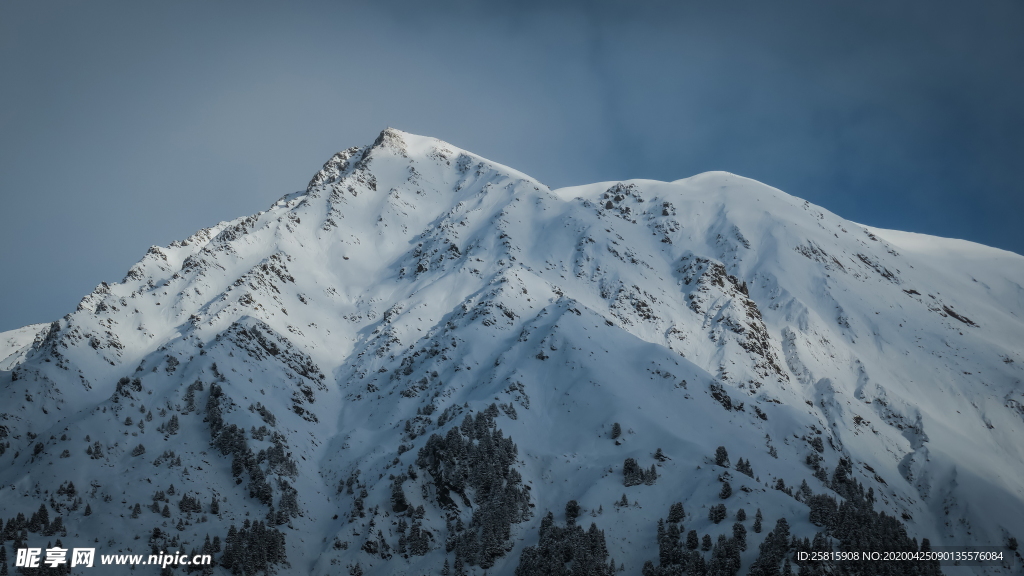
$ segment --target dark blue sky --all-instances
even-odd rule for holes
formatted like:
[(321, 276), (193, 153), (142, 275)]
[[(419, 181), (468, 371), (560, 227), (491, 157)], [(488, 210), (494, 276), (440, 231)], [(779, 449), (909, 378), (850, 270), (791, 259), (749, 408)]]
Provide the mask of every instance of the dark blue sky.
[(709, 170), (725, 170), (752, 177), (861, 223), (976, 241), (1024, 254), (1024, 181), (1024, 2), (862, 1), (853, 2), (649, 2), (509, 3), (497, 10), (474, 2), (359, 3), (165, 2), (3, 2), (0, 14), (0, 331), (61, 317), (100, 281), (118, 281), (151, 244), (163, 245), (217, 222), (263, 209), (284, 193), (300, 190), (334, 151), (369, 142), (386, 126), (432, 135), (533, 175), (553, 187), (633, 177), (673, 180)]

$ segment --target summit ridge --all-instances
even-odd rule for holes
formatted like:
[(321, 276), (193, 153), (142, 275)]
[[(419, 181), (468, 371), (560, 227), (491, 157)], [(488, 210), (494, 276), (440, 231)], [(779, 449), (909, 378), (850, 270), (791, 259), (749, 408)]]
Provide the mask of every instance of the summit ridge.
[[(669, 529), (724, 536), (706, 562), (732, 554), (744, 574), (778, 544), (758, 548), (784, 517), (786, 532), (800, 539), (831, 529), (821, 515), (823, 498), (868, 507), (909, 537), (939, 545), (1003, 545), (1024, 532), (1024, 257), (971, 243), (866, 227), (757, 181), (715, 171), (676, 181), (624, 180), (551, 190), (532, 177), (439, 140), (388, 128), (371, 144), (335, 153), (301, 191), (286, 195), (264, 211), (211, 226), (168, 246), (153, 246), (120, 282), (102, 283), (63, 319), (0, 334), (0, 487), (0, 520), (43, 507), (62, 517), (65, 542), (103, 535), (105, 549), (203, 548), (204, 537), (259, 529), (270, 553), (255, 570), (308, 574), (440, 573), (445, 562), (474, 573), (534, 574), (554, 536), (593, 524), (592, 570), (607, 570), (608, 557), (636, 573), (647, 561), (674, 571), (675, 555), (659, 556), (658, 519), (675, 515)], [(241, 540), (237, 536), (215, 570), (235, 565)], [(176, 506), (183, 494), (196, 498), (163, 515), (164, 499)], [(754, 510), (764, 512), (765, 532), (753, 530)], [(726, 505), (729, 522), (715, 521), (718, 504)], [(740, 549), (734, 522), (747, 531)]]

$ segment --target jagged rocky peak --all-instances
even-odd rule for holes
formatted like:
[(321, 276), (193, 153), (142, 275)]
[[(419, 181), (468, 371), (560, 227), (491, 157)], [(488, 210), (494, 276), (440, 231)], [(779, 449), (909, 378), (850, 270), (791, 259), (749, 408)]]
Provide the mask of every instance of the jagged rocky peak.
[[(332, 155), (303, 191), (285, 195), (265, 211), (216, 224), (167, 247), (152, 247), (119, 283), (103, 283), (64, 319), (2, 334), (0, 363), (0, 486), (14, 486), (15, 497), (0, 498), (0, 531), (10, 543), (24, 523), (28, 539), (104, 534), (106, 550), (205, 546), (205, 535), (219, 536), (218, 570), (314, 574), (442, 573), (540, 574), (582, 566), (593, 575), (613, 572), (674, 573), (713, 565), (719, 573), (772, 572), (797, 553), (871, 533), (873, 546), (1006, 543), (1024, 533), (1024, 469), (1017, 441), (1024, 426), (1022, 257), (969, 243), (868, 228), (753, 180), (718, 171), (672, 182), (628, 180), (551, 190), (524, 174), (438, 140), (387, 129), (372, 143)], [(247, 569), (243, 549), (269, 551)]]
[(426, 140), (433, 150), (451, 150), (450, 145), (435, 139), (431, 139), (411, 135), (389, 127), (385, 129), (380, 133), (371, 146), (365, 147), (352, 147), (335, 154), (325, 163), (323, 167), (313, 178), (307, 187), (307, 192), (316, 186), (332, 183), (352, 165), (357, 169), (365, 169), (373, 153), (388, 153), (405, 158), (409, 158), (409, 149), (405, 139), (410, 138), (415, 140), (418, 148), (422, 148)]
[(406, 143), (404, 139), (405, 133), (389, 127), (381, 131), (371, 147), (371, 150), (382, 149), (386, 149), (404, 157), (407, 155)]
[(363, 150), (359, 147), (352, 147), (335, 154), (325, 163), (323, 167), (311, 180), (307, 187), (307, 193), (314, 187), (323, 184), (330, 184), (334, 182), (342, 172), (346, 171), (352, 158)]

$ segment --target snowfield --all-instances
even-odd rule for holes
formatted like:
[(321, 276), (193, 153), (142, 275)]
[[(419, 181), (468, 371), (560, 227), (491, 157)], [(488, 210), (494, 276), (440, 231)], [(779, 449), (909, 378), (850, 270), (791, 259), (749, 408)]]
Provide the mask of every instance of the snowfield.
[[(837, 551), (852, 522), (867, 522), (858, 542), (865, 549), (892, 544), (882, 525), (932, 545), (1004, 546), (1024, 534), (1024, 257), (978, 244), (862, 226), (759, 182), (719, 171), (672, 182), (633, 180), (550, 190), (529, 176), (432, 138), (386, 129), (373, 144), (334, 154), (304, 191), (286, 195), (264, 212), (218, 224), (165, 247), (153, 246), (120, 282), (101, 284), (65, 318), (0, 334), (0, 520), (12, 571), (15, 545), (97, 546), (97, 553), (210, 550), (221, 564), (206, 573), (355, 574), (492, 574), (607, 573), (609, 561), (631, 574), (695, 572), (696, 555), (711, 574), (777, 574), (798, 550), (786, 537), (833, 536)], [(856, 520), (817, 517), (811, 495), (824, 495), (861, 511)], [(707, 551), (684, 546), (689, 531), (709, 535)], [(995, 565), (951, 570), (990, 574), (1018, 573)], [(543, 555), (563, 543), (571, 561)], [(579, 504), (578, 519), (565, 513), (569, 501)], [(717, 504), (725, 505), (725, 520), (713, 521)]]

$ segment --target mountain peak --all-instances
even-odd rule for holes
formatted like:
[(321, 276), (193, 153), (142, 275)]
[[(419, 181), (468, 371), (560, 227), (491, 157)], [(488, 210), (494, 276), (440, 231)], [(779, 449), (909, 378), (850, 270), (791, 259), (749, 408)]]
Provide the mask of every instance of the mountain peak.
[(396, 129), (389, 127), (382, 130), (372, 145), (370, 149), (386, 148), (390, 149), (403, 156), (407, 153), (404, 138), (407, 134)]
[[(370, 144), (334, 153), (302, 192), (284, 196), (263, 212), (214, 225), (168, 247), (152, 247), (120, 283), (102, 284), (63, 320), (1, 335), (0, 486), (15, 486), (20, 497), (0, 499), (0, 516), (30, 515), (43, 503), (60, 512), (70, 533), (109, 535), (109, 547), (133, 549), (134, 536), (166, 518), (123, 512), (136, 502), (164, 501), (170, 485), (202, 503), (217, 499), (219, 513), (184, 499), (167, 523), (182, 541), (193, 542), (261, 517), (297, 573), (330, 574), (357, 563), (366, 574), (435, 573), (450, 554), (465, 564), (508, 574), (537, 555), (538, 530), (551, 530), (543, 510), (585, 511), (610, 538), (599, 546), (634, 571), (654, 559), (658, 518), (665, 513), (708, 536), (739, 537), (717, 505), (763, 511), (765, 523), (786, 521), (794, 536), (813, 538), (821, 509), (836, 498), (862, 506), (868, 487), (876, 500), (857, 517), (894, 519), (908, 535), (946, 544), (989, 544), (1024, 531), (1024, 465), (1018, 448), (1024, 402), (1020, 387), (1024, 330), (1020, 257), (973, 245), (951, 260), (922, 247), (928, 239), (866, 228), (758, 182), (719, 171), (676, 181), (612, 181), (550, 191), (531, 177), (440, 141), (387, 128)], [(45, 499), (69, 482), (93, 487), (88, 518), (71, 501)], [(746, 551), (734, 547), (744, 569), (754, 563), (766, 534), (745, 532)], [(726, 453), (745, 460), (731, 474)]]

